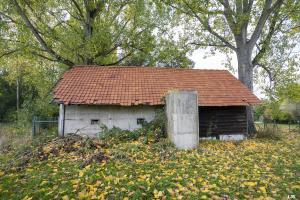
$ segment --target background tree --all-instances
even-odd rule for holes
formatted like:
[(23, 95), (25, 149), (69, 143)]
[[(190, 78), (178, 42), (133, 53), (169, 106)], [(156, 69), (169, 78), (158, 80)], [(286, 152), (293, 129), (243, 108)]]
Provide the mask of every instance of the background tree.
[(16, 105), (16, 92), (14, 87), (10, 85), (8, 81), (4, 78), (7, 76), (7, 72), (0, 70), (0, 121), (7, 121), (6, 116), (8, 116), (8, 115)]
[(17, 120), (25, 122), (30, 119), (35, 115), (47, 117), (54, 116), (57, 114), (57, 106), (51, 103), (51, 97), (50, 92), (54, 84), (55, 84), (63, 70), (64, 69), (58, 68), (54, 64), (42, 62), (30, 57), (25, 57), (21, 55), (14, 54), (14, 56), (6, 57), (5, 61), (1, 62), (0, 70), (2, 74), (0, 72), (0, 79), (3, 83), (3, 87), (0, 88), (0, 92), (4, 94), (0, 98), (4, 100), (1, 104), (3, 108), (2, 121), (10, 121)]
[[(238, 63), (238, 76), (241, 82), (247, 86), (253, 92), (253, 79), (255, 67), (261, 67), (266, 70), (270, 70), (261, 62), (265, 57), (270, 48), (272, 39), (276, 35), (281, 34), (288, 30), (295, 29), (298, 27), (290, 18), (291, 13), (295, 12), (299, 12), (299, 4), (297, 1), (281, 0), (241, 0), (233, 1), (223, 0), (211, 1), (205, 0), (201, 1), (195, 0), (178, 0), (174, 1), (166, 1), (166, 5), (170, 6), (172, 12), (180, 16), (185, 23), (185, 28), (186, 42), (197, 47), (211, 47), (215, 50), (217, 49), (225, 53), (235, 53)], [(255, 131), (252, 108), (248, 106), (247, 110), (249, 129), (250, 133)]]
[(273, 92), (272, 98), (265, 100), (264, 103), (256, 107), (255, 111), (255, 115), (257, 120), (263, 115), (264, 119), (272, 121), (275, 120), (279, 122), (283, 122), (287, 123), (288, 121), (295, 120), (299, 120), (300, 118), (300, 84), (296, 82), (292, 82), (280, 86), (280, 87), (275, 88), (277, 89)]

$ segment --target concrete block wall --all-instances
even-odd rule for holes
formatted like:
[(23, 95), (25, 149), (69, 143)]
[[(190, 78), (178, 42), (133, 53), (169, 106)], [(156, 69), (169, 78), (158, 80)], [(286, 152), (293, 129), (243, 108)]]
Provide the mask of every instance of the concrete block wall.
[[(105, 124), (109, 128), (118, 127), (125, 130), (133, 130), (141, 127), (141, 125), (137, 124), (137, 118), (144, 118), (148, 123), (154, 119), (157, 108), (152, 106), (132, 106), (128, 107), (116, 106), (102, 106), (74, 105), (70, 105), (65, 107), (65, 124), (64, 129), (65, 135), (69, 133), (75, 133), (87, 135), (92, 137), (97, 135), (100, 131), (100, 124)], [(91, 124), (91, 120), (99, 120), (99, 124)]]
[(199, 141), (199, 127), (198, 100), (198, 96), (196, 91), (170, 91), (166, 97), (166, 103), (167, 125), (167, 130), (169, 139), (174, 143), (177, 148), (182, 149), (188, 149), (197, 148)]

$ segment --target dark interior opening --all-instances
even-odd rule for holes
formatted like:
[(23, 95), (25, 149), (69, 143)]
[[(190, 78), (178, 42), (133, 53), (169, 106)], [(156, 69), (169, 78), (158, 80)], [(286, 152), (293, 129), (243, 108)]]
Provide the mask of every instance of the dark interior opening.
[(199, 107), (199, 137), (214, 137), (219, 138), (219, 135), (228, 134), (247, 134), (247, 127), (246, 106), (238, 106), (210, 107)]

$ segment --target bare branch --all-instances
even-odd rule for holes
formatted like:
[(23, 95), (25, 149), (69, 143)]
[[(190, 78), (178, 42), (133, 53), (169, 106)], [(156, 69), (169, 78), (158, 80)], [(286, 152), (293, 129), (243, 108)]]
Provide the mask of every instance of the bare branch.
[(81, 18), (84, 19), (83, 11), (81, 9), (79, 5), (76, 0), (71, 0), (71, 1), (75, 6), (78, 11)]
[(256, 55), (252, 61), (252, 65), (254, 66), (259, 64), (260, 61), (266, 52), (269, 47), (271, 40), (276, 31), (279, 30), (282, 25), (283, 21), (284, 23), (285, 18), (279, 21), (277, 24), (279, 16), (276, 12), (272, 19), (270, 25), (269, 31), (266, 37), (262, 42), (262, 45), (259, 49), (258, 47), (259, 52)]
[(188, 7), (193, 14), (194, 17), (203, 25), (206, 30), (210, 32), (210, 33), (216, 37), (223, 43), (228, 47), (233, 50), (236, 51), (236, 48), (229, 42), (223, 37), (213, 30), (211, 26), (210, 26), (208, 21), (207, 19), (205, 20), (200, 17), (186, 1), (183, 2), (188, 6)]
[(272, 0), (265, 0), (264, 8), (263, 9), (262, 13), (260, 17), (253, 33), (248, 43), (251, 46), (249, 47), (254, 47), (254, 46), (258, 39), (267, 20), (273, 11), (274, 12), (275, 10), (279, 11), (279, 9), (283, 3), (283, 0), (278, 0), (272, 5)]
[(0, 58), (11, 55), (12, 54), (20, 50), (21, 49), (13, 49), (15, 50), (10, 50), (5, 52), (1, 54), (0, 53)]
[(107, 56), (108, 55), (117, 49), (121, 44), (115, 44), (113, 47), (105, 51), (99, 52), (94, 56), (94, 59), (100, 56)]
[(44, 55), (34, 51), (30, 51), (32, 54), (40, 57), (47, 60), (54, 62), (59, 62), (59, 61), (48, 57)]
[(12, 2), (15, 6), (18, 12), (24, 21), (26, 25), (31, 31), (35, 37), (44, 49), (58, 61), (69, 66), (73, 66), (75, 64), (69, 60), (64, 58), (59, 55), (51, 48), (50, 48), (46, 42), (41, 36), (38, 31), (31, 22), (25, 13), (22, 9), (17, 1), (18, 0), (11, 0)]
[(208, 43), (204, 43), (193, 42), (189, 43), (189, 44), (197, 46), (201, 46), (206, 47), (204, 46), (217, 47), (227, 47), (227, 45), (223, 44), (218, 44)]
[(109, 66), (116, 65), (120, 63), (131, 55), (132, 55), (133, 51), (130, 51), (130, 52), (115, 62), (108, 64), (104, 65), (106, 66)]
[(21, 24), (15, 20), (10, 16), (6, 14), (5, 13), (0, 11), (0, 17), (2, 14), (3, 17), (9, 19), (10, 21), (11, 22), (17, 24)]

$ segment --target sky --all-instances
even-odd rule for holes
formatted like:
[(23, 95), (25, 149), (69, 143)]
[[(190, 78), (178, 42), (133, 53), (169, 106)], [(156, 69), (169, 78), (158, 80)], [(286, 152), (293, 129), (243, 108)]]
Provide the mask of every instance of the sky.
[[(195, 51), (194, 51), (192, 55), (188, 57), (195, 62), (194, 68), (199, 69), (226, 69), (223, 63), (225, 62), (226, 58), (226, 56), (222, 53), (218, 52), (217, 51), (215, 55), (209, 56), (205, 58), (203, 57), (210, 51), (208, 50), (199, 49)], [(266, 97), (262, 94), (262, 92), (258, 87), (257, 85), (254, 85), (254, 94), (261, 98), (262, 98)], [(232, 64), (235, 69), (237, 69), (237, 60), (234, 54), (232, 54)], [(232, 74), (236, 77), (238, 77), (237, 72), (236, 74)]]
[[(226, 58), (224, 54), (218, 52), (217, 51), (215, 55), (204, 58), (203, 58), (206, 54), (209, 51), (207, 50), (199, 49), (195, 51), (194, 51), (192, 55), (190, 57), (195, 63), (195, 67), (193, 68), (200, 69), (226, 69), (223, 63), (225, 62)], [(232, 59), (233, 63), (232, 63), (235, 68), (237, 67), (237, 63), (236, 59)]]

